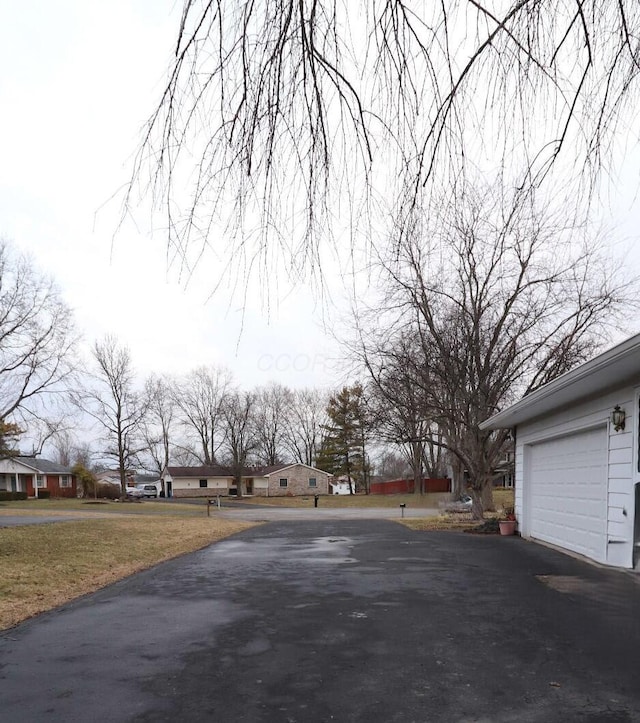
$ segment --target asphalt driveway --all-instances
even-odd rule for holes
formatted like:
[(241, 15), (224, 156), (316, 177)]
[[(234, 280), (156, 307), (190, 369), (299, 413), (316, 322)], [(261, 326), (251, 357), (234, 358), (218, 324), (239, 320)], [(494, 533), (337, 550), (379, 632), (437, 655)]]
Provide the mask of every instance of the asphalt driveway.
[(328, 520), (273, 523), (252, 529), (204, 550), (161, 565), (0, 634), (0, 718), (3, 722), (72, 721), (360, 722), (423, 721), (611, 722), (640, 720), (640, 584), (634, 575), (598, 568), (518, 538), (483, 537), (452, 533), (416, 533), (387, 520)]

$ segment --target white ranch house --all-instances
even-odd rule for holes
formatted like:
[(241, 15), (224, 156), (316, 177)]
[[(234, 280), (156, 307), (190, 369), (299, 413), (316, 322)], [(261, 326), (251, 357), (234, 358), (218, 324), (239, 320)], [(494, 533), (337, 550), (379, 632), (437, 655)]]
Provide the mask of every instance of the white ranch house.
[[(257, 496), (288, 496), (328, 494), (328, 473), (307, 465), (297, 463), (276, 465), (267, 467), (246, 467), (243, 471), (241, 482), (241, 494)], [(230, 468), (220, 465), (181, 467), (168, 466), (163, 472), (162, 481), (167, 495), (175, 497), (204, 497), (237, 495), (237, 487), (233, 472)]]

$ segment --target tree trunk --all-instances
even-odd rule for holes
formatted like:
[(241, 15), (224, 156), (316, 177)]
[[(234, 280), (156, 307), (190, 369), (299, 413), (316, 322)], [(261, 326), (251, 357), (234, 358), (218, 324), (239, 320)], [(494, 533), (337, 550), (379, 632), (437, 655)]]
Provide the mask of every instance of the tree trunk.
[(121, 489), (121, 499), (126, 499), (127, 495), (126, 478), (126, 474), (122, 462), (119, 466), (119, 470)]
[(482, 495), (480, 491), (475, 489), (470, 490), (470, 494), (472, 498), (472, 516), (474, 520), (480, 520), (480, 521), (484, 519), (484, 511), (482, 501)]
[(492, 478), (490, 477), (484, 481), (481, 492), (481, 499), (484, 512), (485, 511), (495, 511), (495, 506), (493, 498), (493, 489)]
[(423, 454), (422, 443), (411, 443), (411, 467), (413, 471), (414, 487), (414, 494), (423, 494), (424, 491), (423, 486), (423, 467), (422, 462)]
[(452, 478), (452, 493), (454, 499), (459, 499), (464, 492), (464, 480), (463, 467), (461, 462), (457, 457), (453, 457), (451, 462)]

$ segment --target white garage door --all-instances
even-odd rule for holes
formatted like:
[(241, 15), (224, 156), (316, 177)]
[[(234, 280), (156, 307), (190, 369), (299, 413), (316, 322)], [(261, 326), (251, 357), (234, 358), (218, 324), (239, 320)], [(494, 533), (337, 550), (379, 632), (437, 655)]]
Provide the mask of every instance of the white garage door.
[(577, 434), (532, 445), (530, 458), (529, 517), (530, 536), (551, 543), (603, 562), (606, 556), (607, 492), (607, 453), (608, 439), (606, 426)]

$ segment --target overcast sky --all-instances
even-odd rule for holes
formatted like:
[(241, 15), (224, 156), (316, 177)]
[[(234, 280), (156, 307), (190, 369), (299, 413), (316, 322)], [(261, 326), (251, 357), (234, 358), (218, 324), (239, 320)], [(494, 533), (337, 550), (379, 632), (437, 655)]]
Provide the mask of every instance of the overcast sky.
[[(202, 363), (227, 364), (245, 388), (275, 380), (293, 386), (333, 386), (341, 381), (334, 367), (339, 348), (322, 327), (322, 307), (306, 284), (279, 287), (268, 313), (260, 289), (250, 288), (245, 299), (224, 289), (211, 300), (211, 268), (201, 263), (188, 285), (175, 268), (167, 268), (163, 233), (142, 234), (129, 222), (114, 239), (119, 207), (111, 198), (126, 183), (142, 127), (160, 93), (167, 63), (176, 35), (182, 2), (171, 0), (23, 0), (0, 0), (0, 60), (3, 70), (0, 80), (0, 233), (31, 254), (38, 265), (56, 279), (67, 302), (72, 306), (87, 346), (106, 333), (112, 333), (130, 347), (138, 372), (184, 372)], [(611, 230), (612, 250), (626, 259), (628, 268), (636, 273), (640, 263), (637, 236), (640, 225), (637, 200), (639, 154), (629, 158), (602, 206), (601, 219)]]
[(108, 200), (126, 183), (142, 127), (157, 101), (178, 27), (182, 3), (171, 0), (65, 0), (0, 1), (0, 60), (3, 70), (0, 80), (0, 234), (31, 255), (39, 267), (53, 276), (75, 313), (86, 347), (106, 333), (112, 333), (129, 346), (138, 372), (185, 372), (200, 364), (225, 364), (233, 370), (238, 382), (247, 388), (274, 380), (293, 386), (332, 386), (340, 381), (334, 367), (338, 346), (324, 330), (322, 308), (306, 284), (291, 290), (281, 285), (268, 311), (261, 290), (253, 287), (245, 298), (224, 288), (211, 300), (211, 270), (203, 263), (188, 283), (176, 268), (167, 268), (164, 234), (141, 233), (148, 220), (142, 210), (138, 226), (128, 222), (114, 238), (120, 204)]

